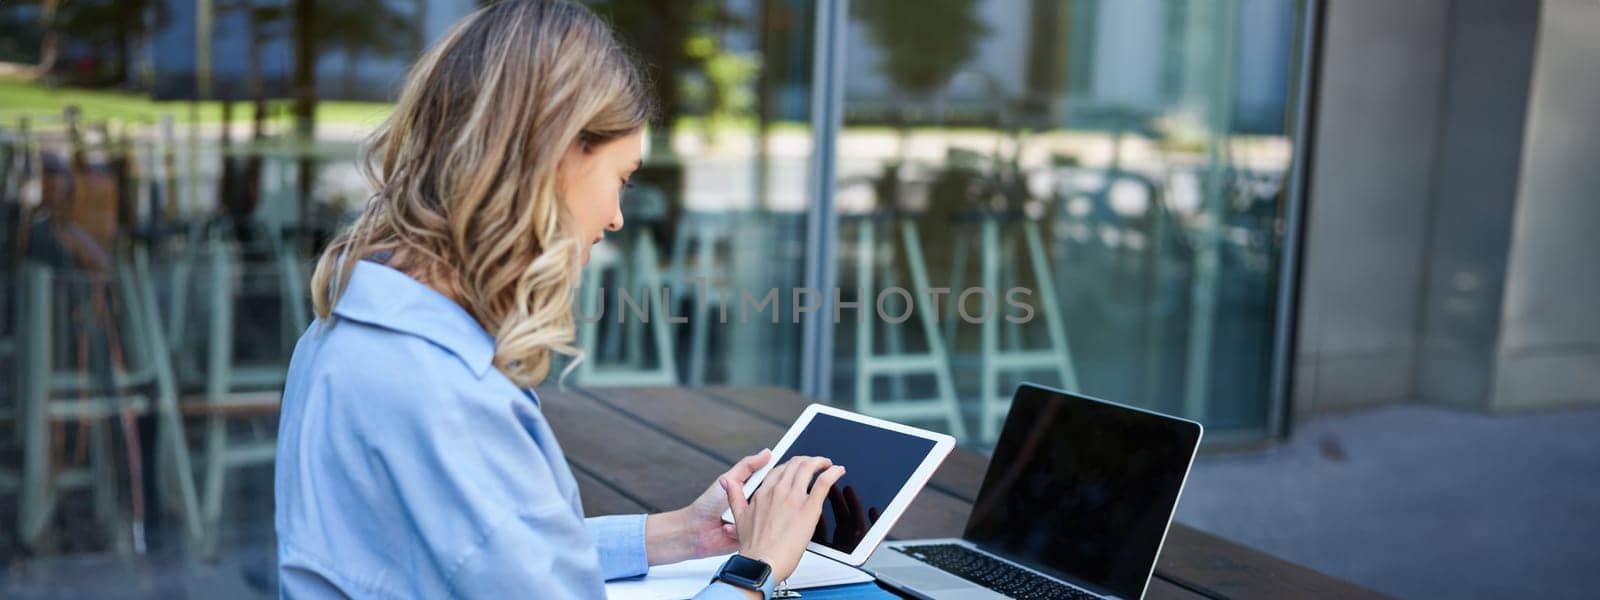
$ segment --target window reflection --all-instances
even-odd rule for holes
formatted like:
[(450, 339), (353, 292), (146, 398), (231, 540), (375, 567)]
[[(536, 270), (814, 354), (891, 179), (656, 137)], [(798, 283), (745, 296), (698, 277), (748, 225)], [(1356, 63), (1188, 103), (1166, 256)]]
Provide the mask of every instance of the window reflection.
[(937, 326), (917, 322), (838, 325), (834, 394), (865, 410), (946, 429), (976, 444), (991, 443), (1017, 381), (1039, 381), (1202, 420), (1215, 430), (1257, 430), (1266, 424), (1273, 284), (1277, 267), (1279, 210), (1291, 147), (1284, 128), (1295, 7), (1287, 3), (1252, 1), (1238, 3), (1075, 0), (886, 2), (853, 3), (846, 45), (845, 129), (839, 140), (840, 285), (868, 289), (923, 278), (933, 287), (1029, 288), (1040, 317), (1026, 324), (963, 321), (960, 301), (945, 302)]
[[(0, 75), (0, 219), (5, 285), (0, 296), (0, 358), (7, 373), (0, 418), (19, 432), (0, 451), (0, 556), (115, 551), (218, 558), (245, 577), (226, 576), (240, 596), (273, 594), (271, 465), (278, 392), (294, 341), (310, 320), (305, 288), (312, 256), (370, 195), (356, 167), (362, 138), (382, 119), (413, 57), (478, 3), (466, 0), (362, 0), (327, 4), (297, 0), (93, 1), (8, 3), (0, 8), (0, 60), (31, 67)], [(597, 0), (588, 4), (610, 21), (648, 64), (661, 119), (651, 126), (646, 162), (625, 198), (629, 227), (598, 250), (586, 277), (594, 292), (644, 286), (670, 291), (670, 304), (650, 309), (698, 317), (691, 323), (599, 321), (580, 330), (591, 359), (568, 382), (584, 385), (797, 385), (800, 347), (796, 324), (762, 319), (791, 310), (787, 293), (744, 322), (721, 322), (719, 313), (741, 309), (741, 292), (797, 288), (804, 258), (805, 176), (814, 146), (808, 124), (813, 6), (805, 1), (657, 2)], [(116, 593), (94, 578), (85, 593)]]

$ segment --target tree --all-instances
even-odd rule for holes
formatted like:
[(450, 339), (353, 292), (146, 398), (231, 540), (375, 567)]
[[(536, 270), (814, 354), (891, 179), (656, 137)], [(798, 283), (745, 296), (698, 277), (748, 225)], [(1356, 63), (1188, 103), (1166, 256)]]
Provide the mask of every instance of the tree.
[(91, 75), (94, 80), (129, 86), (136, 84), (133, 67), (136, 55), (150, 29), (163, 27), (169, 17), (167, 5), (160, 0), (45, 0), (41, 3), (40, 22), (44, 32), (36, 74), (44, 75), (56, 70), (61, 48), (70, 40), (103, 48), (110, 48), (115, 60), (111, 73), (99, 71)]
[(977, 3), (973, 0), (874, 0), (852, 4), (853, 16), (865, 23), (868, 36), (884, 53), (879, 69), (903, 92), (925, 96), (940, 90), (971, 59), (980, 41), (990, 33), (990, 27), (976, 15)]
[(340, 2), (318, 4), (314, 28), (317, 33), (317, 40), (325, 48), (337, 48), (343, 55), (343, 86), (345, 94), (355, 89), (355, 65), (363, 55), (386, 57), (400, 56), (408, 52), (420, 52), (419, 35), (421, 28), (420, 17), (422, 4), (416, 2), (417, 14), (407, 14), (397, 11), (384, 0), (348, 0)]
[[(592, 2), (592, 8), (610, 21), (623, 40), (640, 55), (655, 103), (662, 117), (660, 124), (651, 129), (651, 153), (660, 156), (671, 155), (673, 119), (686, 113), (681, 78), (688, 71), (705, 72), (707, 58), (716, 56), (721, 50), (714, 47), (716, 37), (710, 36), (713, 46), (708, 50), (702, 41), (711, 33), (738, 23), (720, 0), (611, 0)], [(738, 65), (721, 65), (737, 71)]]

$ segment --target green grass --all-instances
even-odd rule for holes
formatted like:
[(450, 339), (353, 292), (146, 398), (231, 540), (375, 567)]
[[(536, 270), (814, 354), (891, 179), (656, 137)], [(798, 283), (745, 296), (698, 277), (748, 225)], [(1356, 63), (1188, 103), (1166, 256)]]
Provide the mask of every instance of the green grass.
[[(59, 87), (14, 76), (0, 78), (0, 126), (14, 126), (22, 116), (46, 123), (58, 120), (64, 107), (70, 104), (79, 106), (86, 121), (107, 120), (130, 123), (156, 123), (163, 114), (170, 114), (180, 121), (188, 119), (191, 109), (197, 110), (201, 122), (215, 122), (222, 117), (221, 102), (153, 101), (146, 94), (118, 90)], [(374, 125), (383, 119), (392, 108), (392, 104), (375, 102), (323, 101), (318, 103), (316, 117), (319, 123), (366, 125)], [(248, 103), (239, 102), (234, 105), (233, 122), (247, 122), (253, 114)]]
[[(84, 119), (90, 121), (108, 120), (125, 123), (157, 123), (163, 114), (170, 114), (181, 123), (188, 120), (193, 109), (201, 123), (215, 123), (221, 119), (221, 102), (153, 101), (146, 94), (112, 89), (91, 89), (55, 86), (14, 76), (0, 76), (0, 127), (14, 127), (20, 117), (29, 117), (39, 128), (58, 122), (63, 108), (70, 104), (79, 105)], [(374, 127), (393, 110), (391, 103), (325, 100), (318, 103), (316, 117), (318, 124), (350, 125)], [(720, 132), (735, 135), (752, 131), (756, 128), (753, 119), (735, 119), (718, 123)], [(232, 122), (247, 123), (253, 114), (248, 102), (235, 102)], [(695, 131), (704, 126), (703, 119), (693, 116), (678, 117), (676, 125), (680, 131)], [(807, 131), (809, 125), (802, 123), (778, 122), (770, 126), (773, 132)]]

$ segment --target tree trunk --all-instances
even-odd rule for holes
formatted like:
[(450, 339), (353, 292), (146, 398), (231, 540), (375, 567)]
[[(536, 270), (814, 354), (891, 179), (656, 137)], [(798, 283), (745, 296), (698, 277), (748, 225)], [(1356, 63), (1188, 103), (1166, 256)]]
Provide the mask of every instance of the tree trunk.
[(33, 71), (36, 77), (49, 74), (54, 68), (59, 56), (59, 47), (61, 43), (61, 37), (55, 22), (61, 0), (46, 0), (41, 4), (40, 25), (43, 32), (41, 40), (39, 62)]
[(355, 77), (356, 53), (353, 47), (343, 49), (343, 59), (342, 86), (347, 99), (356, 95), (356, 79)]
[[(317, 99), (315, 66), (317, 57), (314, 6), (313, 0), (293, 0), (292, 10), (294, 45), (293, 91), (294, 95), (295, 134), (300, 140), (300, 147), (304, 153), (298, 162), (297, 175), (298, 215), (302, 234), (312, 225), (312, 195), (315, 183), (316, 160), (309, 154), (315, 140), (315, 114)], [(303, 241), (305, 245), (302, 249), (308, 253), (315, 252), (316, 241), (307, 236)]]
[(659, 110), (660, 121), (651, 131), (650, 147), (652, 156), (664, 157), (674, 155), (671, 143), (675, 118), (679, 115), (680, 109), (678, 99), (678, 74), (685, 52), (684, 45), (688, 30), (688, 26), (685, 8), (677, 2), (658, 0), (652, 4), (652, 11), (659, 28), (648, 46), (655, 64), (647, 67), (656, 92), (656, 105)]

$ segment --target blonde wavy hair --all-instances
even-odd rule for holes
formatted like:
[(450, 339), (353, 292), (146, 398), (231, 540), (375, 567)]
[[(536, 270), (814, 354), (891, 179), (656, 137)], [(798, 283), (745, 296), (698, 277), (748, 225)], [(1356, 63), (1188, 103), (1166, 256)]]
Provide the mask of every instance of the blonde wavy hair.
[(311, 290), (317, 317), (329, 320), (357, 260), (377, 257), (455, 300), (495, 338), (495, 366), (516, 384), (530, 388), (547, 377), (554, 352), (582, 360), (574, 341), (573, 291), (580, 278), (582, 247), (569, 225), (571, 218), (558, 197), (558, 164), (573, 144), (596, 145), (640, 131), (652, 116), (639, 67), (605, 22), (582, 6), (559, 0), (507, 0), (477, 10), (450, 29), (412, 66), (392, 115), (371, 135), (362, 167), (375, 192), (358, 219), (323, 250), (312, 277)]

